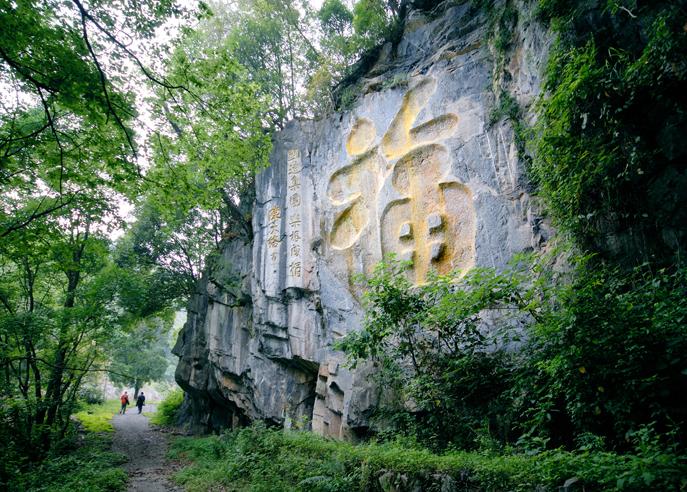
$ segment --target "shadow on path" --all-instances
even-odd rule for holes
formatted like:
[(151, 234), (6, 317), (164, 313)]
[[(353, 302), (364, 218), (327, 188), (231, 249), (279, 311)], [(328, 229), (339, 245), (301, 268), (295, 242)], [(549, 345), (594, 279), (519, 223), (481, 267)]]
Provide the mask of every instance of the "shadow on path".
[[(173, 484), (170, 477), (174, 470), (172, 466), (165, 459), (167, 448), (167, 438), (159, 431), (150, 427), (148, 419), (144, 414), (138, 414), (137, 407), (132, 407), (123, 415), (116, 414), (111, 422), (115, 430), (113, 445), (113, 451), (125, 454), (129, 460), (123, 467), (129, 475), (128, 492), (151, 492), (182, 491), (183, 489)], [(155, 410), (154, 405), (147, 405), (145, 411), (150, 412)]]

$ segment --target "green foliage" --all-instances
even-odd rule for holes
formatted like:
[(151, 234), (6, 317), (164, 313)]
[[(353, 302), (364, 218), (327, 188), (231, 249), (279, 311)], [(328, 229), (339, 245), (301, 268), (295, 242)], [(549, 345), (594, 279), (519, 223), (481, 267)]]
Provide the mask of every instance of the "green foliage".
[[(123, 252), (144, 264), (156, 266), (173, 289), (184, 288), (186, 296), (190, 293), (204, 266), (204, 260), (225, 237), (252, 237), (250, 209), (255, 173), (267, 166), (271, 147), (270, 131), (282, 126), (288, 116), (294, 116), (290, 102), (275, 99), (275, 93), (284, 96), (287, 77), (281, 70), (287, 66), (280, 43), (284, 40), (280, 26), (283, 19), (261, 2), (251, 2), (230, 15), (222, 10), (201, 20), (197, 30), (185, 29), (167, 65), (167, 78), (176, 86), (187, 88), (181, 93), (160, 89), (155, 105), (158, 130), (149, 140), (154, 156), (154, 165), (148, 173), (148, 185), (137, 209), (138, 221), (128, 234)], [(275, 56), (279, 58), (279, 71), (269, 64)], [(288, 65), (293, 72), (297, 67)]]
[(225, 488), (229, 490), (276, 491), (374, 491), (389, 490), (390, 486), (414, 486), (421, 490), (440, 490), (443, 483), (451, 481), (458, 487), (470, 490), (498, 490), (529, 491), (537, 489), (554, 490), (571, 477), (577, 477), (587, 490), (631, 491), (652, 490), (679, 490), (684, 484), (686, 461), (668, 451), (648, 451), (628, 456), (592, 451), (569, 452), (553, 451), (537, 455), (449, 452), (440, 455), (398, 443), (372, 443), (359, 445), (326, 439), (306, 432), (271, 430), (258, 423), (252, 427), (208, 438), (180, 438), (172, 443), (171, 457), (191, 462), (174, 477), (191, 492)]
[(364, 48), (369, 49), (385, 40), (389, 37), (394, 20), (393, 13), (388, 7), (387, 3), (383, 0), (360, 0), (355, 3), (353, 10), (353, 17), (352, 24), (355, 32), (360, 38), (359, 42)]
[[(181, 11), (170, 1), (71, 2), (24, 0), (0, 3), (0, 84), (3, 88), (0, 104), (0, 271), (0, 414), (2, 418), (2, 440), (7, 444), (0, 457), (6, 459), (4, 450), (39, 462), (69, 432), (71, 415), (83, 386), (92, 373), (106, 371), (108, 342), (136, 316), (117, 302), (122, 271), (113, 266), (108, 235), (123, 224), (119, 207), (139, 194), (142, 172), (137, 159), (138, 150), (132, 128), (136, 114), (134, 88), (144, 78), (170, 90), (176, 90), (139, 61), (142, 50), (151, 55), (156, 45), (149, 42), (158, 28)], [(5, 469), (0, 469), (0, 480), (5, 480)]]
[(120, 410), (120, 404), (119, 400), (111, 400), (98, 404), (90, 404), (86, 405), (78, 412), (73, 415), (88, 432), (113, 432), (114, 430), (111, 424), (112, 417)]
[(519, 449), (540, 450), (562, 446), (572, 449), (598, 448), (626, 451), (632, 447), (629, 436), (648, 425), (666, 446), (687, 436), (687, 405), (673, 395), (684, 393), (687, 365), (687, 270), (637, 270), (632, 274), (596, 263), (590, 258), (570, 258), (577, 268), (565, 275), (553, 274), (545, 264), (533, 262), (529, 280), (512, 268), (502, 273), (476, 267), (461, 278), (455, 274), (431, 277), (427, 284), (413, 288), (405, 276), (405, 264), (392, 261), (380, 264), (366, 280), (364, 329), (348, 334), (337, 347), (346, 352), (354, 365), (371, 360), (376, 368), (375, 381), (382, 390), (372, 430), (383, 435), (409, 435), (432, 447), (498, 448), (516, 441)]
[(499, 95), (497, 99), (497, 105), (493, 108), (489, 115), (488, 123), (490, 126), (503, 119), (508, 119), (514, 124), (519, 123), (520, 112), (520, 108), (514, 97), (503, 90)]
[(56, 219), (47, 217), (15, 232), (0, 248), (0, 263), (3, 279), (0, 319), (0, 363), (3, 369), (0, 381), (0, 405), (9, 441), (16, 447), (37, 458), (65, 435), (81, 387), (91, 370), (104, 370), (107, 342), (122, 326), (122, 312), (116, 304), (116, 273), (108, 256), (108, 242), (101, 234), (93, 231), (98, 225), (98, 212), (84, 208)]
[(128, 478), (126, 472), (118, 466), (126, 462), (125, 456), (110, 451), (112, 443), (110, 436), (97, 435), (89, 433), (77, 443), (75, 438), (62, 443), (61, 447), (40, 463), (16, 470), (9, 482), (2, 484), (7, 491), (64, 492), (112, 492), (125, 490)]
[(588, 433), (603, 437), (607, 446), (625, 450), (629, 444), (628, 436), (644, 425), (653, 425), (658, 433), (676, 432), (680, 440), (687, 434), (687, 406), (674, 396), (686, 391), (687, 354), (687, 270), (652, 272), (645, 268), (627, 274), (615, 269), (602, 268), (588, 261), (581, 263), (571, 283), (564, 284), (550, 292), (551, 308), (543, 319), (533, 327), (529, 343), (523, 354), (526, 364), (518, 378), (515, 390), (527, 418), (523, 425), (527, 437), (536, 436), (552, 439), (551, 445), (573, 446), (572, 438)]
[(173, 318), (168, 315), (167, 319), (155, 317), (140, 321), (125, 332), (113, 338), (111, 342), (110, 367), (110, 380), (114, 383), (126, 387), (134, 387), (136, 397), (140, 388), (148, 382), (161, 380), (164, 376), (169, 365), (168, 353), (169, 349), (169, 332), (172, 326)]
[[(376, 377), (379, 386), (386, 389), (378, 415), (380, 422), (391, 422), (396, 431), (410, 431), (424, 443), (442, 448), (450, 443), (465, 449), (475, 446), (480, 428), (486, 425), (504, 440), (508, 436), (508, 423), (501, 420), (507, 402), (504, 392), (512, 383), (513, 355), (505, 349), (518, 335), (517, 330), (508, 329), (519, 325), (519, 319), (507, 315), (511, 311), (521, 316), (525, 312), (536, 315), (534, 305), (528, 301), (529, 294), (520, 289), (521, 278), (513, 271), (501, 274), (489, 269), (474, 268), (462, 276), (457, 272), (446, 275), (433, 275), (425, 285), (413, 288), (405, 275), (407, 264), (390, 259), (376, 267), (371, 277), (364, 279), (364, 301), (366, 313), (363, 329), (348, 335), (337, 346), (348, 354), (352, 364), (371, 359), (381, 368)], [(491, 311), (492, 317), (488, 325), (483, 313)], [(492, 329), (495, 322), (507, 329), (498, 331)]]
[[(112, 199), (112, 191), (128, 194), (141, 176), (136, 161), (137, 150), (132, 128), (134, 94), (124, 83), (133, 76), (130, 63), (140, 61), (130, 47), (133, 43), (144, 47), (160, 25), (180, 12), (171, 0), (132, 2), (118, 0), (85, 5), (81, 2), (23, 0), (0, 3), (0, 83), (3, 87), (0, 112), (0, 240), (36, 220), (75, 206), (75, 201), (94, 201), (104, 203)], [(164, 85), (163, 80), (141, 65), (145, 76)]]
[(169, 393), (157, 406), (156, 412), (150, 418), (150, 420), (153, 424), (167, 427), (176, 425), (180, 408), (183, 402), (184, 396), (184, 392), (178, 388)]
[(321, 49), (317, 58), (317, 68), (310, 78), (308, 86), (308, 100), (318, 112), (326, 114), (336, 108), (340, 110), (349, 109), (359, 95), (358, 81), (361, 75), (369, 66), (370, 61), (375, 59), (375, 50), (385, 42), (396, 40), (402, 23), (401, 7), (397, 1), (373, 0), (361, 0), (354, 2), (351, 10), (339, 0), (329, 0), (324, 2), (317, 15), (323, 35), (320, 41)]
[(317, 13), (317, 17), (321, 24), (323, 30), (329, 35), (337, 35), (341, 36), (345, 35), (352, 23), (354, 18), (353, 14), (341, 0), (325, 0)]
[(102, 388), (94, 382), (85, 382), (80, 388), (78, 394), (78, 399), (83, 402), (87, 404), (101, 404), (105, 403), (105, 398), (104, 393)]
[[(682, 137), (687, 127), (685, 91), (687, 84), (687, 33), (684, 28), (684, 3), (664, 1), (643, 3), (619, 2), (540, 1), (540, 14), (560, 32), (558, 44), (553, 49), (546, 74), (546, 97), (542, 100), (534, 145), (531, 173), (552, 216), (560, 228), (570, 233), (584, 246), (619, 261), (649, 261), (666, 264), (684, 245), (682, 231), (687, 222), (685, 202), (685, 159), (687, 148)], [(636, 250), (641, 242), (644, 255), (639, 259)], [(618, 238), (612, 245), (606, 239), (610, 234)]]
[(152, 186), (149, 190), (149, 199), (155, 213), (168, 220), (185, 220), (194, 209), (208, 211), (230, 206), (232, 195), (238, 195), (251, 185), (253, 174), (266, 166), (271, 144), (266, 123), (268, 103), (260, 92), (265, 88), (253, 81), (249, 71), (232, 52), (232, 39), (215, 39), (210, 32), (200, 30), (188, 32), (178, 45), (168, 66), (169, 79), (189, 89), (180, 96), (163, 91), (157, 106), (165, 128), (171, 127), (174, 133), (168, 136), (166, 132), (157, 135), (152, 144), (156, 150), (157, 164), (149, 173)]

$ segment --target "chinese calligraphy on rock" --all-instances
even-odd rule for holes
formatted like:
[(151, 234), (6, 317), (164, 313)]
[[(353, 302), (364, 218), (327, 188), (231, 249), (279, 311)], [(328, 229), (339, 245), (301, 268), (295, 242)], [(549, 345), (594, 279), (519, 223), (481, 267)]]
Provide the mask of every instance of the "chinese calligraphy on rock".
[(302, 286), (300, 282), (303, 275), (303, 219), (301, 215), (302, 193), (301, 172), (302, 166), (301, 155), (299, 149), (292, 149), (287, 151), (287, 184), (286, 205), (287, 261), (287, 285), (292, 286)]
[[(455, 268), (465, 271), (474, 264), (475, 213), (470, 189), (451, 175), (451, 159), (447, 148), (441, 142), (455, 133), (459, 119), (457, 115), (448, 113), (415, 126), (417, 117), (427, 105), (436, 88), (436, 82), (430, 78), (423, 78), (405, 94), (399, 110), (391, 122), (379, 145), (373, 145), (377, 138), (374, 123), (362, 117), (356, 120), (347, 139), (346, 150), (353, 161), (332, 174), (326, 193), (336, 212), (329, 234), (329, 242), (334, 250), (349, 251), (364, 241), (378, 241), (382, 254), (395, 253), (398, 257), (413, 262), (408, 274), (415, 284), (425, 283), (430, 268), (444, 274)], [(390, 182), (392, 191), (384, 194), (379, 193)], [(371, 249), (370, 243), (360, 246)], [(371, 261), (366, 261), (365, 268), (369, 268)]]

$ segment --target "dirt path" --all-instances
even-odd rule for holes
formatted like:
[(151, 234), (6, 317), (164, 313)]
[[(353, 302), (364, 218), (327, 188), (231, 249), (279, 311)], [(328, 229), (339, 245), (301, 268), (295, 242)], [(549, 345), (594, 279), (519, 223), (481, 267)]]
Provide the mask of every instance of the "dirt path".
[[(137, 414), (137, 408), (133, 407), (127, 410), (125, 415), (115, 415), (112, 421), (115, 431), (113, 443), (113, 450), (125, 454), (129, 459), (128, 463), (123, 465), (129, 476), (128, 492), (154, 492), (183, 491), (180, 487), (174, 485), (170, 477), (173, 469), (165, 460), (167, 448), (167, 439), (165, 435), (149, 426), (148, 418), (143, 414)], [(155, 411), (154, 405), (146, 405), (146, 412)]]

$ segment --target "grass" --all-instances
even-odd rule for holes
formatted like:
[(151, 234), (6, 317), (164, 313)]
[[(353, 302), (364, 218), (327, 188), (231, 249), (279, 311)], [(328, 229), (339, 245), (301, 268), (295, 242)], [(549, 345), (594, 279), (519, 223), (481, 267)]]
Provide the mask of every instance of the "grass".
[(111, 424), (112, 417), (118, 412), (121, 406), (119, 400), (109, 400), (101, 404), (89, 404), (82, 410), (74, 415), (88, 432), (113, 432), (114, 430)]
[(555, 490), (570, 478), (577, 477), (587, 490), (682, 490), (686, 486), (687, 466), (683, 458), (664, 453), (641, 456), (632, 456), (601, 452), (575, 452), (552, 451), (536, 455), (456, 451), (439, 455), (407, 443), (372, 443), (359, 445), (324, 438), (305, 432), (274, 430), (259, 425), (218, 436), (199, 438), (179, 438), (172, 443), (170, 456), (187, 464), (174, 478), (190, 491), (222, 490), (233, 491), (327, 491), (442, 490), (451, 483), (456, 490), (493, 491), (507, 490), (512, 491)]

